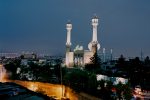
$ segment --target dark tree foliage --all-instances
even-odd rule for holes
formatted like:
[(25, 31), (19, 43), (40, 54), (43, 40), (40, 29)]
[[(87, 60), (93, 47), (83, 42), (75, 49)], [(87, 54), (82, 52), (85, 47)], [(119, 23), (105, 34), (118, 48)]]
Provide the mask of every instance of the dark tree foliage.
[(26, 69), (28, 69), (27, 74), (29, 72), (33, 74), (34, 79), (32, 80), (40, 81), (49, 82), (56, 83), (60, 82), (60, 70), (62, 70), (61, 67), (61, 59), (57, 59), (55, 60), (56, 64), (55, 65), (51, 65), (47, 64), (43, 65), (39, 65), (35, 63), (31, 62), (29, 63), (29, 67)]
[(55, 60), (56, 64), (54, 67), (54, 72), (56, 76), (59, 80), (60, 82), (61, 80), (61, 73), (64, 74), (64, 72), (62, 71), (64, 71), (61, 66), (62, 62), (62, 59), (57, 59)]
[(32, 62), (29, 63), (29, 68), (30, 72), (34, 75), (34, 80), (37, 80), (38, 78), (38, 74), (41, 73), (39, 72), (43, 70), (39, 70), (39, 68), (38, 64), (36, 64)]
[(130, 66), (130, 71), (129, 69), (130, 75), (129, 75), (131, 82), (132, 83), (134, 84), (132, 85), (143, 85), (141, 84), (143, 79), (142, 80), (143, 76), (143, 68), (144, 68), (141, 61), (140, 62), (139, 57), (134, 58), (136, 59), (132, 59), (129, 66)]
[(123, 92), (123, 96), (125, 99), (126, 100), (131, 100), (132, 96), (133, 96), (132, 93), (132, 89), (129, 87), (131, 87), (129, 83), (128, 83), (124, 85), (123, 84), (124, 91)]
[[(65, 73), (65, 70), (62, 68), (61, 67), (62, 59), (55, 59), (55, 65), (54, 65), (47, 63), (43, 65), (38, 64), (31, 60), (29, 60), (27, 65), (21, 65), (21, 59), (19, 58), (17, 59), (9, 59), (8, 62), (10, 63), (5, 64), (4, 67), (6, 68), (7, 72), (10, 72), (11, 74), (11, 76), (9, 76), (10, 79), (15, 80), (17, 79), (24, 80), (40, 81), (44, 82), (59, 83), (60, 81), (60, 75), (61, 75), (60, 73), (62, 72), (63, 77)], [(20, 72), (17, 73), (17, 70), (20, 69)]]
[(20, 58), (23, 59), (24, 59), (24, 55), (21, 55)]
[(50, 80), (51, 75), (52, 77), (53, 71), (50, 70), (50, 67), (52, 66), (46, 65), (42, 66), (37, 66), (39, 67), (37, 71), (38, 71), (37, 77), (39, 82), (40, 81), (49, 82)]
[(144, 88), (150, 89), (150, 77), (149, 79), (150, 75), (150, 62), (149, 57), (146, 57), (144, 61), (142, 61), (138, 58), (140, 57), (136, 57), (132, 59), (129, 59), (129, 61), (126, 61), (124, 57), (122, 56), (124, 55), (121, 55), (117, 62), (116, 66), (117, 72), (116, 71), (115, 76), (119, 76), (123, 77), (128, 78), (131, 83), (131, 86), (135, 87), (136, 85), (140, 85)]
[(20, 59), (16, 59), (14, 60), (13, 60), (7, 64), (4, 65), (4, 66), (8, 73), (10, 72), (11, 74), (12, 75), (8, 77), (11, 79), (18, 79), (19, 78), (16, 72), (18, 67), (20, 67), (20, 63), (21, 63)]
[(69, 72), (64, 76), (64, 80), (65, 82), (64, 83), (77, 91), (85, 91), (87, 89), (88, 85), (88, 73), (85, 71), (80, 70), (78, 69), (74, 69), (74, 70)]
[(123, 85), (120, 81), (119, 84), (116, 85), (116, 91), (117, 97), (119, 100), (123, 99), (122, 96), (123, 91), (124, 91)]
[(94, 64), (96, 66), (100, 66), (101, 62), (101, 60), (97, 53), (96, 52), (93, 56), (93, 57), (90, 58), (92, 64)]
[(120, 75), (119, 76), (124, 72), (127, 72), (128, 68), (126, 64), (126, 63), (125, 59), (123, 55), (121, 55), (117, 62), (116, 66), (117, 70), (118, 74), (117, 72), (118, 75), (116, 76)]
[(120, 81), (119, 84), (115, 85), (116, 91), (117, 96), (118, 100), (122, 100), (124, 98), (126, 100), (131, 100), (132, 96), (132, 89), (129, 87), (131, 87), (129, 83), (125, 84), (122, 84)]
[(100, 71), (101, 69), (101, 59), (100, 58), (97, 54), (96, 52), (93, 56), (93, 57), (90, 58), (91, 62), (90, 60), (90, 63), (85, 65), (85, 69), (88, 71), (96, 73)]
[(95, 74), (90, 74), (88, 80), (88, 90), (90, 93), (91, 94), (96, 93), (93, 91), (97, 91), (97, 85), (98, 87), (97, 79)]
[[(101, 80), (99, 82), (98, 80), (98, 85), (100, 89), (98, 91), (98, 97), (102, 98), (104, 100), (113, 100), (111, 97), (112, 91), (111, 90), (113, 86), (113, 83), (109, 81)], [(107, 82), (107, 86), (106, 84)]]
[(144, 78), (143, 85), (147, 87), (144, 87), (150, 89), (150, 58), (147, 56), (144, 61), (144, 64), (145, 68), (143, 72), (144, 76)]
[(144, 61), (144, 64), (150, 67), (150, 58), (147, 56)]

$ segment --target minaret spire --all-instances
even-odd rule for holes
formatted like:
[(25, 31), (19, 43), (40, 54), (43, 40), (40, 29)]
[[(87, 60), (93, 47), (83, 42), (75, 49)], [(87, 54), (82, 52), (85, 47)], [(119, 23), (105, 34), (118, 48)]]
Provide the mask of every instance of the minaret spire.
[(92, 41), (95, 42), (97, 42), (97, 30), (98, 22), (98, 18), (99, 17), (95, 16), (94, 17), (92, 20), (93, 32), (93, 37)]
[(96, 51), (100, 49), (100, 44), (98, 42), (97, 38), (97, 34), (98, 20), (99, 20), (97, 16), (95, 15), (92, 19), (92, 23), (91, 23), (93, 27), (92, 41), (90, 42), (88, 46), (91, 52), (92, 51), (94, 50), (94, 53), (96, 49)]
[(71, 35), (72, 25), (70, 21), (66, 24), (67, 33), (67, 37), (66, 46), (71, 46)]
[(66, 24), (67, 35), (66, 44), (66, 61), (65, 62), (67, 67), (68, 65), (68, 67), (72, 65), (73, 61), (73, 53), (71, 53), (71, 35), (72, 25), (70, 21)]

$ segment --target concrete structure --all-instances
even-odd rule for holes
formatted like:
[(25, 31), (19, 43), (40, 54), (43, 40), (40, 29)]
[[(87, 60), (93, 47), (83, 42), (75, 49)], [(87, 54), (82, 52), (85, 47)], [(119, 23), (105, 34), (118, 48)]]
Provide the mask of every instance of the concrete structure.
[(98, 74), (96, 75), (97, 77), (97, 81), (101, 81), (102, 80), (106, 81), (110, 81), (115, 85), (119, 83), (120, 81), (123, 85), (124, 84), (128, 83), (128, 79), (127, 79), (120, 77), (109, 77), (105, 75)]
[(84, 50), (82, 46), (77, 45), (74, 50), (73, 52), (71, 49), (71, 36), (72, 24), (70, 22), (66, 24), (67, 33), (66, 48), (66, 54), (65, 65), (68, 67), (79, 66), (83, 66), (88, 63), (90, 63), (90, 59), (94, 54), (95, 53), (100, 49), (100, 44), (98, 43), (97, 36), (97, 31), (98, 21), (98, 17), (96, 16), (95, 15), (92, 19), (93, 33), (92, 40), (88, 45), (89, 50)]

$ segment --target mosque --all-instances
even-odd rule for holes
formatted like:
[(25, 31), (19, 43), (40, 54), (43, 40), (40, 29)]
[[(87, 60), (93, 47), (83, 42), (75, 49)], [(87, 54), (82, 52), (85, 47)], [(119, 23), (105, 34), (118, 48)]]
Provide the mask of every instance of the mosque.
[(98, 20), (99, 20), (97, 16), (94, 16), (91, 21), (92, 26), (93, 28), (92, 39), (90, 43), (88, 45), (89, 50), (84, 50), (82, 46), (77, 45), (73, 51), (71, 49), (71, 36), (72, 24), (70, 22), (66, 24), (67, 35), (66, 46), (66, 52), (65, 65), (68, 67), (72, 67), (77, 65), (78, 66), (84, 66), (86, 64), (90, 63), (90, 59), (94, 54), (95, 53), (100, 49), (100, 45), (97, 39), (97, 34)]

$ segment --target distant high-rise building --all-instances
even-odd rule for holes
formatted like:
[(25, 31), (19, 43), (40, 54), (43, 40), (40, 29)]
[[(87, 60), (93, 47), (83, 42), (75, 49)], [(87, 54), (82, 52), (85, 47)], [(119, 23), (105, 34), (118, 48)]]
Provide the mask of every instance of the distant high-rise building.
[(19, 54), (17, 53), (0, 53), (0, 59), (1, 57), (10, 58), (14, 58), (19, 57)]
[(25, 53), (24, 53), (21, 55), (23, 59), (36, 59), (37, 58), (37, 54), (36, 54), (32, 52), (32, 53), (27, 52)]

